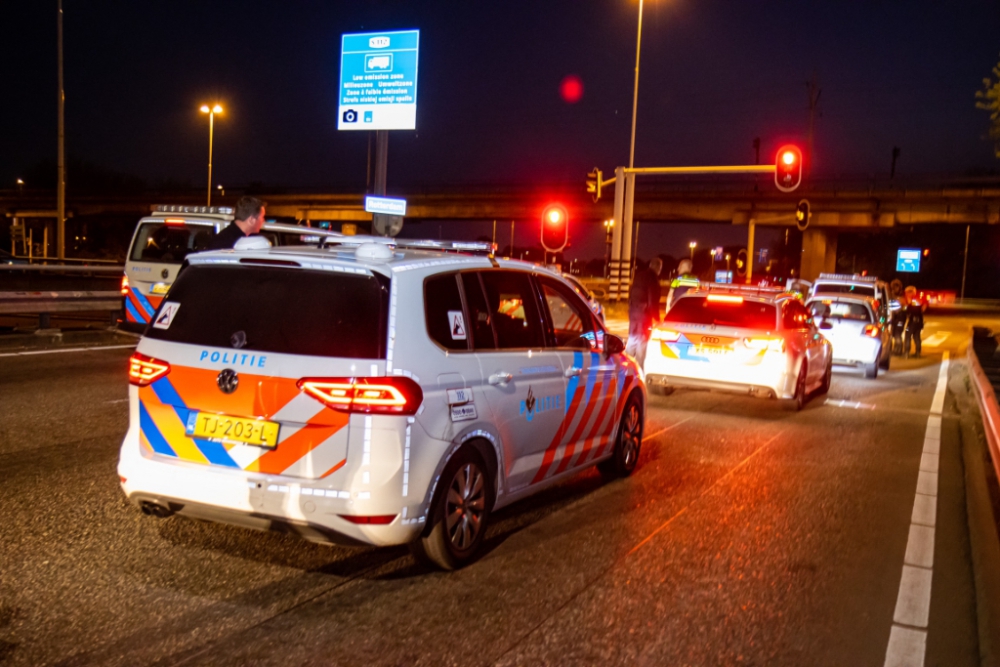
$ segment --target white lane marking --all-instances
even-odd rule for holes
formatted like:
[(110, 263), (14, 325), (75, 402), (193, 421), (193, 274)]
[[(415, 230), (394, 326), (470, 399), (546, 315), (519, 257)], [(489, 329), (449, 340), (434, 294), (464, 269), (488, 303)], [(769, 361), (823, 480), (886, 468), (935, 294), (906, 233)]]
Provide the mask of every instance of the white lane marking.
[(873, 410), (877, 407), (873, 404), (867, 404), (859, 402), (834, 399), (826, 399), (825, 404), (831, 405), (837, 407), (872, 410)]
[(949, 354), (946, 350), (943, 355), (931, 408), (932, 415), (928, 416), (923, 449), (921, 456), (917, 484), (901, 578), (885, 662), (885, 667), (923, 667), (925, 656), (933, 572), (940, 444), (942, 414), (947, 385)]
[(922, 631), (893, 626), (891, 632), (885, 665), (887, 667), (912, 667), (916, 665), (923, 665), (926, 648), (926, 633)]
[(949, 332), (939, 332), (923, 340), (922, 345), (926, 347), (937, 347), (943, 344), (951, 335)]
[(914, 506), (911, 516), (911, 523), (913, 524), (934, 527), (936, 524), (936, 519), (937, 497), (917, 493), (915, 496)]
[(105, 401), (106, 404), (117, 404), (129, 401), (130, 399), (126, 397), (126, 398)]
[(26, 351), (6, 353), (0, 353), (0, 357), (28, 356), (50, 354), (77, 352), (84, 352), (133, 348), (137, 345), (134, 343), (132, 344), (105, 346), (84, 347)]
[(911, 524), (904, 561), (906, 564), (930, 569), (933, 567), (935, 534), (935, 528), (923, 525)]
[(926, 628), (928, 624), (932, 576), (932, 570), (920, 567), (904, 565), (902, 571), (902, 575), (894, 617), (895, 623), (918, 628)]

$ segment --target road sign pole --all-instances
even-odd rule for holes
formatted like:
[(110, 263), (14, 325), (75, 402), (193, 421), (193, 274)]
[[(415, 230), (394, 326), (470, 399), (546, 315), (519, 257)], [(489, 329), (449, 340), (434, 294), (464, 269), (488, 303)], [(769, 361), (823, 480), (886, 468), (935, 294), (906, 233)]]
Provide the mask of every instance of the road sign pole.
[(609, 275), (610, 283), (609, 288), (610, 296), (613, 301), (618, 301), (619, 295), (622, 236), (625, 182), (624, 167), (617, 167), (616, 172), (616, 183), (614, 205), (614, 213), (612, 231), (612, 244), (609, 265)]
[[(376, 133), (376, 144), (375, 175), (374, 195), (383, 197), (386, 193), (387, 181), (388, 130), (378, 130)], [(376, 227), (386, 228), (386, 225), (376, 225), (376, 219), (380, 218), (383, 214), (376, 212), (373, 216), (372, 234), (377, 234)]]

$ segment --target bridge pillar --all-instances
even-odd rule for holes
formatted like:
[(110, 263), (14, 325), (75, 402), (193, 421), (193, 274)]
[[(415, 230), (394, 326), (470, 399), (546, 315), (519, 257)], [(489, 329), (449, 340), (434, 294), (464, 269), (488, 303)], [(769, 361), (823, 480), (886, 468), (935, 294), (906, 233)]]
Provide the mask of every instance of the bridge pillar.
[(810, 227), (803, 232), (802, 251), (800, 270), (800, 278), (811, 281), (818, 277), (821, 272), (836, 272), (837, 229), (814, 228)]

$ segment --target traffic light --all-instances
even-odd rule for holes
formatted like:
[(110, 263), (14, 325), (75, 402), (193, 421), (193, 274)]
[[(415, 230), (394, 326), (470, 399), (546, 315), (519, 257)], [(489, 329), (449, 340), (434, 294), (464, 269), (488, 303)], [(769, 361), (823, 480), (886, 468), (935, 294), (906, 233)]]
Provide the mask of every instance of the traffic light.
[(587, 174), (587, 192), (592, 195), (593, 200), (595, 203), (601, 198), (602, 174), (601, 170), (595, 167), (593, 171)]
[(791, 192), (799, 187), (802, 177), (802, 154), (799, 148), (793, 145), (785, 145), (778, 150), (775, 163), (775, 183), (777, 188), (784, 192)]
[(550, 204), (543, 211), (541, 222), (541, 244), (548, 252), (561, 252), (568, 243), (568, 214), (566, 208), (560, 204)]
[(808, 226), (810, 219), (810, 204), (808, 200), (802, 198), (796, 206), (795, 217), (797, 226), (800, 231), (804, 231)]

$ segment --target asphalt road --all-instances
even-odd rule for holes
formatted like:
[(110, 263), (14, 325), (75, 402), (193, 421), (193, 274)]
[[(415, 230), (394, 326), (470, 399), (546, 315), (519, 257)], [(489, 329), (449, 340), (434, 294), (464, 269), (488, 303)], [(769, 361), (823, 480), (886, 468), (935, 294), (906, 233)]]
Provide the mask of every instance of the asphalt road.
[[(913, 532), (915, 498), (942, 352), (954, 353), (967, 341), (968, 321), (948, 317), (930, 321), (924, 359), (899, 361), (873, 382), (851, 373), (835, 374), (832, 390), (797, 414), (768, 401), (695, 391), (651, 398), (642, 455), (633, 477), (605, 484), (593, 471), (497, 513), (484, 558), (459, 573), (441, 573), (416, 567), (405, 549), (350, 549), (312, 544), (292, 537), (173, 518), (162, 520), (144, 516), (124, 501), (114, 468), (127, 422), (126, 348), (0, 357), (0, 665), (126, 665), (471, 665), (614, 664), (883, 665), (886, 658)], [(976, 665), (979, 661), (958, 422), (950, 394), (942, 410), (936, 520), (925, 665)]]

